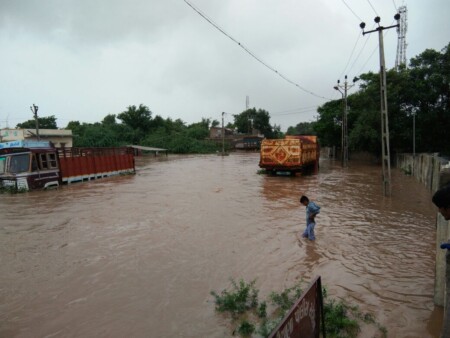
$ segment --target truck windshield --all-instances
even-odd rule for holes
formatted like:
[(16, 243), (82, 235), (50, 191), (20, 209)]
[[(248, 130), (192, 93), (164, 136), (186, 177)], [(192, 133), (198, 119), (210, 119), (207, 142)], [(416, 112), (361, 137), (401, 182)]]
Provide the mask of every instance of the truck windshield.
[(30, 161), (30, 154), (21, 154), (19, 155), (15, 155), (11, 156), (9, 168), (9, 172), (12, 173), (18, 173), (27, 172), (29, 171)]

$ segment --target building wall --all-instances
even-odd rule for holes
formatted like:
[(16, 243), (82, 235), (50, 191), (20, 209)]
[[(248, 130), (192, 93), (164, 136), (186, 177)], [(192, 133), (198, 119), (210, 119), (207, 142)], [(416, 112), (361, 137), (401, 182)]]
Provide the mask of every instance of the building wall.
[[(211, 139), (222, 138), (222, 128), (220, 127), (210, 127), (210, 136), (209, 136)], [(233, 134), (233, 130), (226, 128), (224, 128), (226, 138), (232, 136)]]
[[(438, 157), (438, 154), (416, 154), (414, 157), (413, 154), (397, 154), (397, 167), (401, 169), (406, 173), (412, 175), (429, 189), (432, 194), (441, 187), (450, 183), (450, 162), (442, 158)], [(436, 224), (436, 268), (434, 298), (435, 304), (446, 307), (446, 304), (450, 304), (450, 293), (446, 292), (446, 288), (450, 288), (450, 280), (446, 281), (450, 276), (446, 276), (446, 252), (440, 248), (440, 244), (449, 240), (450, 234), (450, 221), (446, 221), (437, 211)], [(445, 310), (450, 314), (450, 308)]]
[[(57, 147), (63, 147), (61, 146), (69, 147), (73, 147), (73, 138), (71, 130), (61, 129), (40, 129), (39, 132), (40, 140), (45, 141), (50, 141)], [(1, 142), (4, 142), (20, 140), (37, 140), (36, 129), (1, 129), (0, 134)]]

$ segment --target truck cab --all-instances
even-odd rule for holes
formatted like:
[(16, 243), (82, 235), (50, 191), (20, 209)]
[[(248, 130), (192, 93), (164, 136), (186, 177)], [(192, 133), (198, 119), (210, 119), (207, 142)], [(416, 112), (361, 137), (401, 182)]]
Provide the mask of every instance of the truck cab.
[(54, 187), (58, 187), (60, 182), (60, 174), (57, 150), (46, 141), (13, 141), (11, 142), (0, 143), (0, 187), (20, 190), (43, 189)]

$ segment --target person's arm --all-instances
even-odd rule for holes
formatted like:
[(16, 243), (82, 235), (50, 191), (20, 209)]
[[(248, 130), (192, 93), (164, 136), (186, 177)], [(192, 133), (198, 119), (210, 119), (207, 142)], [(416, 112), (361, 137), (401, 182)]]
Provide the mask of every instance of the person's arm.
[(315, 220), (315, 216), (318, 214), (316, 213), (310, 213), (309, 219), (314, 222)]
[(315, 220), (316, 215), (319, 213), (320, 209), (320, 207), (316, 205), (312, 204), (314, 205), (309, 206), (309, 219), (314, 222)]

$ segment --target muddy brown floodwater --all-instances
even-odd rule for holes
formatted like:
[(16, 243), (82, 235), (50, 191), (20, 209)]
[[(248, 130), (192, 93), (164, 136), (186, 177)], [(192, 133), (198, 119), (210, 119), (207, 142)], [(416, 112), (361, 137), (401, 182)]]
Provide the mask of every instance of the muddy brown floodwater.
[[(255, 280), (262, 299), (272, 291), (280, 291), (302, 280), (309, 281), (319, 274), (332, 297), (344, 298), (364, 311), (373, 313), (379, 323), (387, 328), (389, 337), (438, 337), (442, 321), (442, 309), (433, 305), (435, 262), (435, 209), (430, 200), (430, 193), (421, 184), (397, 171), (392, 172), (392, 198), (382, 197), (380, 167), (352, 162), (345, 170), (336, 162), (322, 158), (318, 175), (290, 177), (274, 177), (257, 174), (259, 155), (253, 152), (222, 157), (216, 155), (137, 159), (137, 174), (63, 186), (60, 190), (0, 195), (0, 337), (230, 337), (229, 319), (215, 313), (211, 290), (220, 291), (231, 286), (230, 279)], [(305, 213), (298, 201), (300, 194), (306, 194), (323, 208), (317, 220), (316, 242), (299, 241), (296, 234), (304, 229)]]

